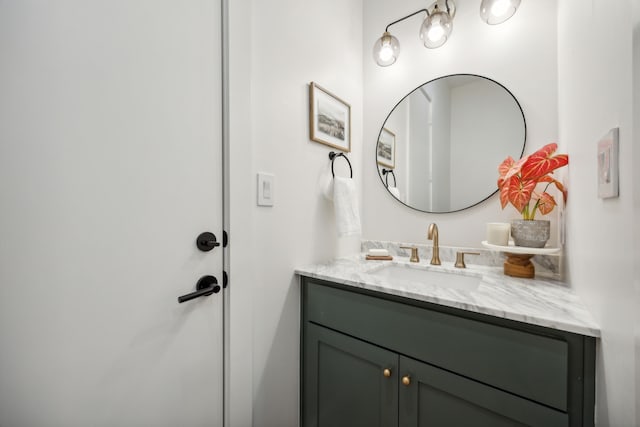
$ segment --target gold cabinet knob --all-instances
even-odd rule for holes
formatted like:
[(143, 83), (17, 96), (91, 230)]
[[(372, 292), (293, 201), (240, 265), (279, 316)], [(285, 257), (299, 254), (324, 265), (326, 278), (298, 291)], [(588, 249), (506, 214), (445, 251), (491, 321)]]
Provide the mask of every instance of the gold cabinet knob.
[(402, 377), (402, 384), (406, 386), (408, 386), (412, 383), (411, 382), (410, 376), (406, 375), (407, 376)]
[(384, 369), (383, 373), (384, 377), (388, 378), (391, 377), (391, 370), (387, 368), (388, 369)]

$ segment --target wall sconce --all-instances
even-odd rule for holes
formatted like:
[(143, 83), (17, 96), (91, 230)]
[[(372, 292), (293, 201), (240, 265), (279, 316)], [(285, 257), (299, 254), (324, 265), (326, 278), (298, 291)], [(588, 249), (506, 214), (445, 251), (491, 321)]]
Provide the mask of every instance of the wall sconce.
[[(419, 35), (425, 47), (433, 49), (441, 46), (446, 43), (451, 34), (453, 27), (453, 19), (455, 15), (456, 7), (453, 0), (437, 0), (426, 9), (421, 9), (388, 24), (381, 38), (374, 43), (373, 54), (376, 63), (380, 66), (389, 66), (395, 63), (400, 51), (400, 45), (398, 39), (389, 32), (390, 27), (415, 15), (424, 12), (426, 16), (420, 28)], [(501, 23), (509, 19), (516, 11), (520, 4), (521, 0), (481, 0), (480, 17), (488, 24), (492, 25)]]

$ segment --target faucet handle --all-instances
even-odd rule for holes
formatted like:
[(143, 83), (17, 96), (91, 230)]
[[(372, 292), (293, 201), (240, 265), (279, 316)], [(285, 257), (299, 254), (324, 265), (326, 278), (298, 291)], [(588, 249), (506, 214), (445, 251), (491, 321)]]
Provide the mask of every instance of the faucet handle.
[(456, 261), (454, 266), (457, 268), (466, 268), (466, 265), (464, 261), (464, 256), (465, 254), (472, 255), (480, 255), (480, 253), (478, 252), (471, 252), (459, 251), (457, 252), (456, 253)]
[(402, 246), (399, 248), (406, 249), (410, 249), (411, 251), (410, 263), (411, 262), (419, 262), (418, 249), (417, 247)]

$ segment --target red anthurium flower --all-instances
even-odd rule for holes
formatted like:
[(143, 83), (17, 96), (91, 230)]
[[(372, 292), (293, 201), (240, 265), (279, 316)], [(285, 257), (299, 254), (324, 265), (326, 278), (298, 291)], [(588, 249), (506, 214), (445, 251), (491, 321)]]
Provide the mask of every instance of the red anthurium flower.
[[(550, 213), (556, 205), (555, 199), (546, 191), (551, 184), (555, 185), (562, 193), (566, 202), (567, 192), (562, 184), (551, 176), (553, 171), (568, 164), (568, 155), (564, 154), (553, 155), (557, 149), (557, 143), (549, 143), (536, 152), (517, 161), (508, 156), (498, 167), (499, 177), (497, 182), (500, 193), (500, 200), (503, 210), (509, 202), (522, 214), (524, 219), (534, 219), (536, 210), (544, 215)], [(546, 183), (542, 193), (535, 192), (536, 185)], [(535, 200), (533, 208), (529, 207), (531, 200)]]

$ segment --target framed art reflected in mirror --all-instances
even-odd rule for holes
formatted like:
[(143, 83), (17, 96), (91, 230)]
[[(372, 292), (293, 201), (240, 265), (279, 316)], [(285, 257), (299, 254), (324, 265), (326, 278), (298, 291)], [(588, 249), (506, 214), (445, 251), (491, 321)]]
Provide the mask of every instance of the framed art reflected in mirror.
[(377, 162), (379, 165), (387, 167), (392, 169), (395, 168), (396, 137), (394, 133), (387, 129), (383, 128), (380, 133), (377, 145)]

